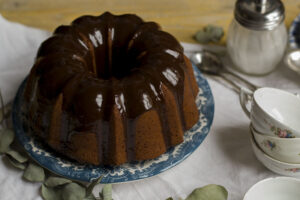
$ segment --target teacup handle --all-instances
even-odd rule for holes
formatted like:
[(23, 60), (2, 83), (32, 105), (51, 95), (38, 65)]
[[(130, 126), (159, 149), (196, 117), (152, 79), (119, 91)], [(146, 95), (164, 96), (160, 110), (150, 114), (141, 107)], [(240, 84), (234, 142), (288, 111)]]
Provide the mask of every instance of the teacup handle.
[(253, 95), (253, 92), (246, 88), (242, 87), (240, 91), (239, 97), (240, 101), (240, 104), (244, 112), (248, 117), (250, 120), (250, 110), (246, 107), (248, 106), (246, 106), (250, 99), (249, 100), (249, 96), (251, 99)]

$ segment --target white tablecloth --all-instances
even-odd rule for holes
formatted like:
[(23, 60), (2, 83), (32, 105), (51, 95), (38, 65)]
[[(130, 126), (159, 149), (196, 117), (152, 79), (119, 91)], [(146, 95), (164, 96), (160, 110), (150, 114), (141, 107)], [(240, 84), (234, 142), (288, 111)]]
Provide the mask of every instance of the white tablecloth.
[[(183, 162), (171, 169), (154, 177), (134, 182), (113, 185), (113, 196), (114, 200), (130, 200), (134, 199), (149, 200), (163, 200), (171, 196), (175, 199), (181, 198), (185, 198), (194, 188), (203, 186), (211, 183), (223, 185), (229, 191), (229, 200), (241, 200), (244, 194), (253, 184), (262, 179), (277, 175), (267, 170), (255, 157), (252, 151), (249, 139), (249, 120), (240, 107), (237, 94), (229, 88), (222, 85), (214, 79), (208, 78), (214, 96), (215, 104), (215, 113), (213, 125), (209, 134), (205, 140), (195, 152)], [(23, 26), (19, 24), (9, 22), (0, 16), (0, 86), (6, 102), (12, 100), (20, 83), (28, 73), (33, 63), (38, 46), (43, 40), (49, 36), (48, 32)], [(41, 199), (39, 191), (40, 183), (30, 183), (21, 179), (22, 172), (12, 167), (1, 158), (0, 165), (0, 200), (14, 200), (19, 199), (26, 200)], [(300, 92), (299, 86), (300, 82), (299, 76), (288, 69), (281, 63), (279, 68), (268, 76), (262, 77), (245, 77), (259, 85), (280, 88), (295, 92)], [(186, 50), (196, 50), (202, 47), (198, 45), (183, 44)], [(93, 191), (96, 193), (101, 190), (101, 184)]]

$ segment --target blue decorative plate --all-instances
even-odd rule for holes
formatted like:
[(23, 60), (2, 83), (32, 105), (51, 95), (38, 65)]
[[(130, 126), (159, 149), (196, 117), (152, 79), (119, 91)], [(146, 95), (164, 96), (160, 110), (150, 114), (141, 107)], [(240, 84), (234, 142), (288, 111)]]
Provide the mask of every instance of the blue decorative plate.
[(294, 49), (295, 48), (300, 48), (300, 13), (294, 20), (291, 25), (289, 31), (289, 43), (290, 47)]
[(64, 177), (75, 180), (87, 182), (90, 182), (103, 175), (102, 183), (115, 183), (131, 181), (145, 178), (153, 176), (165, 171), (173, 167), (181, 162), (189, 156), (200, 145), (207, 135), (212, 124), (214, 113), (214, 102), (211, 90), (207, 81), (202, 75), (199, 70), (194, 67), (197, 82), (200, 90), (196, 100), (200, 115), (200, 119), (194, 127), (185, 133), (183, 143), (175, 147), (168, 150), (167, 152), (155, 159), (138, 162), (126, 163), (122, 165), (114, 167), (106, 167), (83, 164), (68, 160), (67, 158), (59, 156), (34, 138), (26, 134), (22, 118), (21, 107), (23, 100), (23, 92), (25, 84), (25, 80), (22, 84), (19, 89), (14, 101), (12, 117), (13, 117), (13, 123), (16, 136), (21, 144), (32, 158), (42, 166), (55, 173)]

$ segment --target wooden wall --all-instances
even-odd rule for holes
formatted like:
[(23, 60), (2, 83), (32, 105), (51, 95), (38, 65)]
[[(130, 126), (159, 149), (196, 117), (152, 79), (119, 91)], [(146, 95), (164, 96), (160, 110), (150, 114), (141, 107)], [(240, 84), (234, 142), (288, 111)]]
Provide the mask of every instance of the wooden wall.
[[(199, 29), (207, 24), (214, 24), (222, 26), (226, 30), (233, 16), (233, 12), (235, 0), (0, 0), (0, 13), (6, 18), (10, 20), (15, 21), (31, 26), (53, 31), (56, 26), (63, 24), (69, 24), (72, 20), (81, 15), (87, 14), (98, 15), (105, 11), (109, 11), (116, 14), (129, 13), (136, 13), (146, 20), (151, 20), (160, 23), (163, 29), (171, 33), (181, 41), (189, 42), (193, 42), (192, 35)], [(288, 26), (300, 12), (300, 0), (283, 0), (286, 8), (286, 22)]]

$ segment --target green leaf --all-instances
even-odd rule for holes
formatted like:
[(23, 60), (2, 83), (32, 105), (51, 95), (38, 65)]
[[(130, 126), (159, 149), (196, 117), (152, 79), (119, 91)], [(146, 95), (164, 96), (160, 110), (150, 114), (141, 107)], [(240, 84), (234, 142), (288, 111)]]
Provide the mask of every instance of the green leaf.
[(172, 199), (174, 198), (170, 197), (165, 200), (174, 200)]
[(23, 175), (23, 178), (29, 181), (34, 182), (43, 182), (45, 178), (45, 176), (44, 169), (36, 164), (34, 163), (29, 163), (29, 164), (26, 169)]
[(22, 163), (19, 162), (12, 158), (8, 156), (6, 156), (6, 157), (11, 164), (12, 165), (17, 168), (23, 170), (26, 168), (26, 164)]
[(59, 189), (49, 188), (47, 187), (43, 184), (42, 183), (41, 192), (42, 196), (44, 200), (60, 200), (61, 198), (61, 190)]
[(103, 200), (112, 200), (112, 185), (110, 184), (105, 184), (103, 188), (102, 187), (102, 192), (98, 195), (100, 195), (100, 198), (101, 196)]
[(9, 147), (12, 142), (13, 142), (14, 138), (14, 132), (12, 130), (8, 129), (2, 129), (4, 130), (0, 130), (0, 153), (4, 153), (9, 150)]
[(195, 189), (186, 199), (187, 200), (226, 200), (228, 196), (228, 193), (226, 189), (222, 186), (211, 184), (212, 185), (203, 186), (205, 187)]
[(14, 160), (20, 163), (24, 163), (28, 161), (28, 157), (25, 156), (18, 152), (13, 150), (10, 150), (5, 153), (9, 156), (7, 157), (10, 157), (14, 159)]
[(194, 35), (194, 39), (198, 42), (204, 44), (206, 44), (210, 42), (210, 35), (205, 32), (202, 30), (199, 31), (195, 33), (197, 34)]
[(95, 196), (92, 194), (88, 195), (82, 200), (96, 200)]
[(86, 195), (86, 191), (85, 188), (76, 183), (72, 182), (64, 186), (62, 193), (63, 200), (83, 200)]
[(87, 189), (86, 190), (86, 196), (87, 196), (91, 195), (93, 190), (96, 185), (100, 183), (103, 177), (104, 176), (100, 176), (100, 177), (88, 185)]
[(222, 27), (217, 26), (213, 25), (206, 25), (208, 26), (204, 27), (204, 31), (208, 34), (210, 35), (210, 40), (214, 42), (216, 42), (220, 41), (220, 40), (223, 36), (224, 35), (224, 31)]
[(68, 179), (64, 178), (51, 176), (52, 177), (50, 177), (43, 183), (48, 187), (54, 187), (62, 185), (69, 183), (73, 182), (72, 181)]
[(219, 42), (223, 36), (224, 35), (224, 31), (222, 27), (212, 25), (208, 25), (204, 27), (203, 30), (201, 30), (197, 31), (194, 37), (199, 43), (201, 43), (205, 44), (211, 42)]

